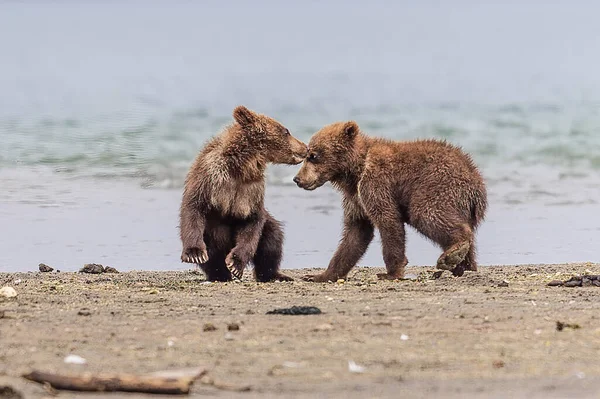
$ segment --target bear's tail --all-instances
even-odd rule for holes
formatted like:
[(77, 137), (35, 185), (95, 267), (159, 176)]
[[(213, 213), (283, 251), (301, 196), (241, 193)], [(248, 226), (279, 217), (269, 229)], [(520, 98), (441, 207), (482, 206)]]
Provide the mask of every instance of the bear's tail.
[(488, 204), (487, 199), (487, 192), (484, 186), (483, 186), (475, 190), (471, 199), (471, 224), (474, 229), (478, 227), (480, 223), (484, 220)]

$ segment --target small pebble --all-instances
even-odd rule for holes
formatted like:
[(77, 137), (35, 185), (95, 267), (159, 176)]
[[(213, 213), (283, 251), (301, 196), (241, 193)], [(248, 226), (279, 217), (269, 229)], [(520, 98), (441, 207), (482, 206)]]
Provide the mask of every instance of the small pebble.
[(442, 270), (438, 270), (433, 273), (431, 278), (434, 279), (438, 279), (442, 276), (444, 271)]
[(104, 268), (104, 273), (121, 273), (118, 270), (112, 267), (109, 266)]
[(565, 288), (566, 287), (580, 287), (582, 284), (583, 283), (579, 280), (571, 280), (564, 283)]
[(494, 368), (503, 368), (505, 366), (505, 362), (501, 360), (496, 360), (498, 361), (494, 361), (492, 364)]
[(498, 285), (498, 287), (509, 287), (509, 282), (506, 280), (501, 281)]
[(234, 339), (233, 335), (229, 332), (227, 332), (224, 337), (225, 340), (229, 341), (234, 340)]
[(215, 325), (211, 323), (205, 323), (203, 327), (203, 331), (208, 332), (212, 331), (216, 331), (217, 329)]
[(566, 328), (574, 329), (580, 329), (581, 327), (579, 324), (575, 323), (566, 323), (559, 321), (557, 321), (556, 324), (556, 330), (558, 331), (562, 331)]
[(235, 323), (229, 323), (227, 327), (228, 331), (238, 331), (240, 330), (240, 326), (239, 324), (234, 322)]
[(69, 364), (75, 364), (82, 365), (87, 363), (86, 359), (83, 358), (77, 355), (68, 355), (68, 356), (64, 358), (64, 363)]
[(354, 362), (355, 361), (350, 360), (348, 363), (348, 368), (350, 372), (355, 373), (363, 373), (366, 371), (365, 367), (361, 366)]
[(2, 297), (9, 298), (13, 298), (17, 296), (17, 293), (15, 289), (9, 286), (5, 286), (0, 289), (0, 296)]
[(346, 281), (343, 279), (338, 279), (337, 282), (338, 284), (342, 284)]
[(52, 272), (54, 269), (51, 267), (43, 263), (40, 263), (39, 266), (39, 271), (42, 272)]
[(83, 316), (90, 316), (91, 314), (91, 312), (87, 309), (82, 309), (78, 311), (78, 315)]
[(560, 280), (552, 280), (546, 285), (549, 286), (563, 286), (564, 284), (564, 282)]

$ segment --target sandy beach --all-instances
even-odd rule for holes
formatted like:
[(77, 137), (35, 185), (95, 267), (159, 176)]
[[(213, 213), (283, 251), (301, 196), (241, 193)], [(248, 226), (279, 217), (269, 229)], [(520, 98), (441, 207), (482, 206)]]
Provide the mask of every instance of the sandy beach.
[[(355, 268), (346, 281), (319, 285), (298, 280), (311, 269), (286, 271), (297, 280), (290, 283), (256, 284), (248, 271), (241, 282), (207, 283), (199, 272), (130, 272), (117, 274), (43, 273), (0, 273), (0, 285), (14, 287), (18, 297), (0, 301), (0, 385), (10, 385), (27, 397), (38, 398), (50, 396), (41, 386), (24, 381), (19, 375), (34, 370), (54, 372), (118, 372), (143, 373), (194, 367), (207, 367), (209, 378), (194, 384), (191, 397), (373, 397), (529, 397), (596, 397), (600, 384), (599, 287), (548, 287), (548, 282), (581, 274), (600, 274), (600, 264), (490, 266), (456, 279), (448, 274), (432, 280), (433, 268), (409, 267), (406, 281), (386, 282), (376, 280), (377, 268)], [(303, 316), (273, 315), (266, 312), (295, 305), (319, 307), (323, 314)], [(249, 387), (247, 392), (224, 391), (205, 383), (210, 381), (236, 388)], [(64, 364), (67, 355), (79, 355), (88, 361), (85, 365)], [(60, 391), (60, 398), (77, 397), (76, 393)], [(239, 330), (227, 331), (231, 324), (239, 325)], [(557, 322), (568, 324), (559, 332)], [(126, 394), (103, 394), (118, 398)], [(126, 397), (148, 397), (131, 393)]]

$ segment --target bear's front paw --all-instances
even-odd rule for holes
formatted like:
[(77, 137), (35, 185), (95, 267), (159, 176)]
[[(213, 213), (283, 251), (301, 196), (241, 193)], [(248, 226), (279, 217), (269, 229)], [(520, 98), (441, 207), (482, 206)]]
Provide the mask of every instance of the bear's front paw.
[(242, 278), (244, 269), (248, 262), (248, 257), (244, 255), (234, 248), (227, 256), (225, 260), (225, 264), (227, 268), (231, 273), (234, 278), (240, 279)]
[(324, 272), (324, 273), (319, 274), (315, 275), (305, 275), (303, 278), (304, 281), (313, 282), (320, 282), (318, 283), (327, 282), (331, 282), (336, 281), (338, 280), (334, 278), (329, 275), (329, 274)]
[(182, 252), (181, 259), (182, 262), (187, 263), (202, 264), (206, 263), (209, 259), (206, 247), (203, 242), (197, 246), (185, 247)]

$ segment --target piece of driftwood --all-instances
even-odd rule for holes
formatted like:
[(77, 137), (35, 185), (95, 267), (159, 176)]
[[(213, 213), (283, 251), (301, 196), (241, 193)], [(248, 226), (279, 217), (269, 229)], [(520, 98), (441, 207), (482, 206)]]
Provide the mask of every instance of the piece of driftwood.
[(196, 369), (195, 373), (184, 372), (179, 374), (174, 372), (167, 376), (155, 375), (107, 374), (93, 374), (88, 372), (77, 375), (66, 375), (34, 371), (22, 376), (32, 381), (44, 384), (50, 384), (53, 388), (61, 390), (106, 392), (116, 391), (161, 394), (188, 394), (194, 381), (206, 374), (207, 369)]

